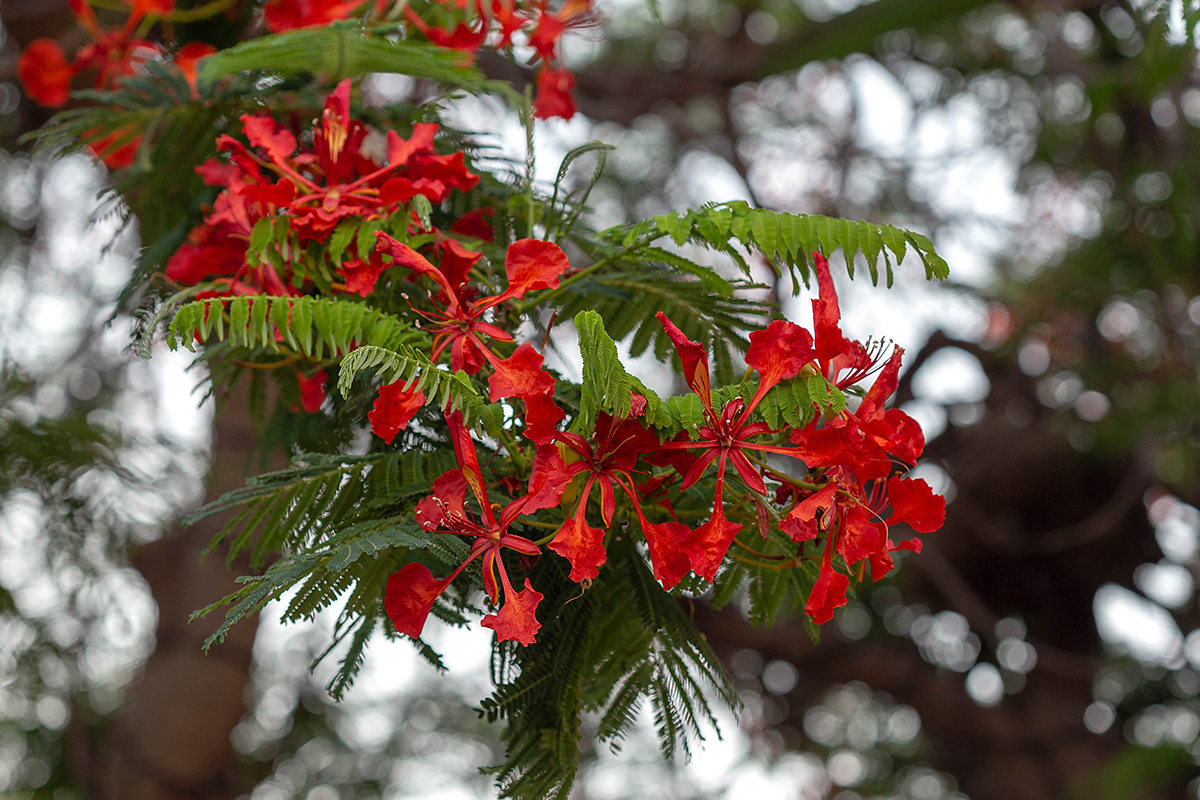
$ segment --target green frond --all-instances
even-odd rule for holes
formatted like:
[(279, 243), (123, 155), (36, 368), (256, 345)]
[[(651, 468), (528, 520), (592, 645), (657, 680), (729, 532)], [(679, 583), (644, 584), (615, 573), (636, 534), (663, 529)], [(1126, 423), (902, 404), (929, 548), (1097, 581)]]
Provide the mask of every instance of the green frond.
[(310, 456), (310, 462), (250, 479), (247, 484), (198, 509), (182, 521), (184, 525), (190, 525), (203, 518), (242, 507), (214, 538), (208, 549), (213, 550), (233, 535), (228, 554), (230, 562), (256, 538), (252, 559), (254, 564), (261, 564), (269, 553), (279, 550), (283, 545), (298, 546), (319, 536), (322, 530), (329, 530), (332, 522), (352, 517), (363, 496), (369, 493), (382, 465), (397, 458), (395, 452), (362, 457)]
[(227, 340), (234, 346), (248, 349), (263, 348), (278, 353), (299, 354), (311, 360), (334, 359), (362, 344), (393, 349), (421, 341), (425, 335), (407, 322), (360, 302), (345, 299), (257, 295), (228, 298), (212, 298), (191, 302), (178, 309), (167, 331), (167, 341), (172, 350), (181, 346), (194, 351), (196, 338)]
[(484, 422), (493, 428), (490, 433), (497, 434), (500, 419), (495, 413), (489, 412), (483, 397), (464, 371), (451, 372), (432, 363), (422, 351), (407, 346), (396, 349), (366, 345), (353, 351), (342, 360), (339, 378), (339, 389), (346, 395), (358, 371), (375, 368), (375, 373), (385, 384), (403, 380), (407, 389), (424, 391), (427, 404), (434, 404), (443, 409), (462, 411), (465, 424)]
[(627, 417), (631, 410), (633, 383), (631, 378), (620, 361), (616, 344), (605, 330), (601, 316), (594, 310), (580, 311), (574, 319), (579, 341), (582, 363), (581, 400), (578, 420), (583, 434), (588, 436), (592, 432), (599, 412), (604, 412), (617, 417)]
[[(736, 201), (678, 213), (665, 214), (654, 218), (653, 227), (648, 233), (651, 238), (666, 236), (680, 246), (689, 242), (728, 252), (731, 240), (788, 268), (798, 294), (801, 279), (808, 284), (810, 254), (816, 250), (828, 255), (839, 249), (843, 252), (849, 273), (853, 277), (856, 257), (861, 254), (870, 270), (872, 282), (878, 284), (881, 258), (889, 287), (894, 282), (893, 263), (899, 264), (910, 247), (922, 261), (928, 279), (945, 279), (949, 273), (947, 264), (935, 251), (931, 241), (925, 235), (888, 225), (815, 215), (793, 214), (752, 208), (744, 202)], [(611, 238), (630, 229), (622, 226), (599, 234)]]
[(327, 26), (311, 27), (265, 36), (238, 44), (205, 59), (197, 76), (202, 81), (213, 81), (223, 76), (250, 70), (263, 70), (285, 75), (305, 73), (328, 74), (339, 78), (377, 72), (398, 73), (429, 79), (464, 88), (482, 88), (485, 79), (461, 53), (426, 43), (407, 40), (393, 41), (381, 35), (371, 35), (355, 22), (336, 22)]

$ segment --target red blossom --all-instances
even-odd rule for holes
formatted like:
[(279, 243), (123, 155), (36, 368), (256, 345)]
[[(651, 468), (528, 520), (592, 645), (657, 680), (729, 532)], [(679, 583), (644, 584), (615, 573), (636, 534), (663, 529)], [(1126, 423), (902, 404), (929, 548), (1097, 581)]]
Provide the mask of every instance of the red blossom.
[(61, 48), (55, 40), (43, 38), (33, 41), (23, 50), (17, 62), (17, 76), (30, 99), (42, 106), (56, 108), (64, 106), (68, 99), (71, 80), (76, 71), (68, 62)]
[(327, 376), (324, 370), (319, 370), (310, 376), (302, 373), (297, 373), (297, 381), (300, 392), (301, 405), (305, 412), (312, 414), (319, 412), (327, 396), (326, 390)]
[(507, 576), (502, 571), (501, 575), (505, 582), (507, 600), (498, 613), (485, 616), (481, 622), (482, 626), (493, 629), (496, 633), (499, 640), (513, 640), (527, 646), (535, 643), (535, 637), (541, 626), (535, 615), (537, 606), (544, 596), (533, 589), (529, 579), (525, 579), (524, 590), (515, 593), (507, 582)]
[[(484, 618), (483, 624), (495, 630), (498, 639), (532, 644), (540, 626), (536, 619), (536, 608), (542, 597), (526, 579), (525, 588), (518, 592), (513, 588), (502, 558), (502, 549), (509, 549), (525, 556), (538, 556), (539, 547), (528, 539), (508, 532), (509, 528), (521, 514), (547, 507), (557, 501), (562, 481), (553, 468), (539, 470), (528, 495), (518, 498), (503, 508), (493, 507), (488, 498), (473, 440), (462, 422), (461, 412), (453, 412), (446, 417), (456, 455), (461, 467), (434, 480), (434, 494), (417, 505), (416, 520), (427, 531), (440, 531), (475, 539), (468, 557), (443, 581), (435, 581), (428, 570), (409, 565), (389, 579), (385, 605), (399, 631), (419, 635), (434, 600), (474, 559), (482, 557), (484, 590), (500, 611)], [(476, 520), (466, 506), (468, 489), (478, 503), (482, 518)]]
[[(579, 581), (597, 576), (599, 567), (607, 560), (603, 544), (604, 530), (590, 526), (586, 521), (586, 509), (594, 487), (598, 492), (602, 520), (606, 528), (611, 524), (615, 510), (615, 487), (621, 488), (636, 507), (640, 505), (630, 473), (640, 453), (657, 445), (657, 436), (635, 421), (615, 419), (602, 413), (590, 440), (573, 433), (559, 434), (564, 450), (574, 458), (565, 468), (571, 476), (585, 476), (575, 513), (567, 519), (548, 546), (571, 563), (570, 580)], [(676, 576), (672, 567), (662, 570), (669, 580), (674, 574), (673, 585), (687, 572), (686, 560), (678, 559), (683, 569)], [(663, 556), (651, 550), (652, 563), (658, 565)], [(638, 513), (644, 528), (649, 525), (638, 507)], [(649, 543), (657, 531), (651, 528), (646, 536)]]
[(820, 625), (832, 619), (835, 609), (846, 605), (846, 592), (849, 587), (849, 581), (847, 577), (834, 571), (827, 563), (820, 571), (805, 607), (805, 611), (816, 624)]
[(576, 78), (569, 69), (553, 69), (544, 65), (537, 75), (537, 92), (534, 102), (534, 116), (539, 119), (561, 118), (570, 120), (575, 114), (578, 108), (571, 94), (575, 87)]
[(399, 632), (414, 638), (419, 638), (426, 620), (437, 597), (442, 594), (456, 575), (443, 580), (436, 580), (427, 566), (411, 562), (389, 577), (386, 585), (384, 604), (386, 613)]
[(561, 249), (553, 243), (526, 238), (513, 243), (506, 252), (505, 269), (510, 285), (498, 295), (469, 300), (465, 294), (466, 271), (459, 266), (464, 250), (456, 254), (452, 247), (449, 262), (443, 255), (443, 266), (436, 266), (409, 246), (382, 232), (378, 236), (379, 247), (389, 253), (394, 264), (405, 267), (429, 278), (440, 288), (443, 307), (423, 314), (432, 324), (434, 332), (432, 358), (436, 360), (446, 348), (450, 347), (451, 367), (472, 373), (478, 371), (486, 361), (495, 370), (488, 383), (492, 401), (510, 397), (524, 397), (552, 392), (554, 378), (542, 369), (543, 357), (527, 342), (506, 359), (499, 358), (482, 341), (481, 336), (502, 341), (512, 341), (512, 336), (487, 320), (488, 312), (506, 300), (523, 298), (528, 291), (557, 287), (559, 276), (571, 266)]
[(325, 25), (346, 17), (358, 7), (363, 5), (363, 0), (268, 0), (263, 9), (263, 17), (267, 27), (273, 34), (308, 26)]
[(373, 432), (390, 445), (398, 434), (407, 428), (410, 421), (425, 403), (427, 399), (421, 390), (407, 390), (403, 381), (398, 381), (381, 387), (379, 394), (368, 417)]
[(175, 65), (184, 76), (192, 90), (193, 98), (197, 97), (197, 78), (198, 62), (207, 57), (217, 52), (217, 48), (209, 44), (201, 42), (193, 42), (185, 45), (179, 49), (175, 56)]

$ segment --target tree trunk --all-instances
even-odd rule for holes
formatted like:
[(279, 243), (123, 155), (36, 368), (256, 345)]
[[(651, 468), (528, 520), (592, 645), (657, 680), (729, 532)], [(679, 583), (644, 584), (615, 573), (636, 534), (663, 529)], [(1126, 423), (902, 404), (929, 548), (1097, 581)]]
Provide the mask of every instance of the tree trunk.
[[(231, 800), (247, 792), (253, 783), (234, 756), (229, 735), (243, 715), (252, 662), (252, 650), (258, 619), (254, 614), (233, 627), (224, 642), (203, 653), (202, 644), (221, 622), (221, 611), (189, 624), (189, 615), (237, 589), (234, 578), (248, 569), (244, 562), (229, 568), (221, 550), (202, 557), (202, 552), (227, 519), (224, 515), (204, 520), (135, 551), (132, 560), (149, 585), (159, 611), (156, 646), (137, 681), (128, 688), (124, 705), (109, 721), (86, 764), (74, 769), (93, 796), (102, 800)], [(244, 387), (239, 387), (228, 399), (217, 421), (212, 470), (208, 478), (207, 501), (243, 485), (252, 437)]]

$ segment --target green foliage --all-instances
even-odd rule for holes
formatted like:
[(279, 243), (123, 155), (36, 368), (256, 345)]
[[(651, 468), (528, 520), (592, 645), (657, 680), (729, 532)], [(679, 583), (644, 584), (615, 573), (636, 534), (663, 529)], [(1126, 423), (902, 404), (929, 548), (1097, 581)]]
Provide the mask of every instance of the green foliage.
[(371, 35), (355, 22), (341, 22), (325, 26), (310, 27), (262, 37), (236, 45), (207, 58), (200, 67), (199, 76), (202, 81), (212, 81), (223, 76), (246, 71), (268, 71), (283, 75), (303, 73), (325, 73), (339, 78), (376, 72), (395, 73), (430, 79), (460, 87), (480, 87), (485, 80), (463, 54), (427, 43), (405, 40), (393, 42), (381, 35)]
[(426, 404), (433, 404), (442, 409), (462, 411), (465, 424), (471, 425), (478, 421), (484, 423), (489, 432), (497, 436), (499, 432), (499, 421), (465, 372), (461, 371), (451, 372), (432, 363), (424, 353), (412, 347), (402, 347), (398, 350), (368, 345), (354, 350), (342, 360), (339, 378), (339, 388), (346, 396), (357, 372), (375, 367), (375, 375), (387, 384), (403, 380), (408, 390), (425, 392)]
[(868, 264), (873, 284), (878, 284), (881, 257), (890, 288), (894, 279), (892, 258), (898, 266), (910, 248), (921, 260), (928, 278), (945, 279), (949, 275), (947, 263), (935, 252), (931, 241), (924, 235), (887, 225), (813, 215), (783, 213), (753, 208), (742, 201), (707, 206), (681, 214), (671, 213), (655, 217), (651, 235), (668, 236), (678, 245), (689, 243), (699, 244), (730, 254), (745, 267), (745, 262), (730, 246), (731, 239), (747, 249), (759, 252), (773, 264), (777, 262), (787, 267), (793, 280), (795, 294), (799, 292), (800, 279), (808, 284), (810, 254), (816, 250), (828, 255), (841, 248), (849, 273), (853, 278), (856, 258), (860, 253)]
[(243, 507), (224, 527), (209, 546), (210, 551), (233, 535), (227, 550), (230, 563), (256, 539), (251, 558), (252, 566), (260, 566), (269, 555), (286, 547), (294, 549), (309, 544), (334, 525), (356, 517), (361, 497), (372, 488), (368, 483), (387, 464), (394, 466), (397, 455), (393, 453), (357, 458), (330, 456), (311, 456), (306, 463), (252, 478), (245, 487), (233, 491), (193, 512), (182, 523), (189, 525), (202, 518)]
[(621, 363), (615, 343), (605, 330), (602, 319), (595, 310), (580, 311), (573, 320), (578, 334), (582, 365), (581, 400), (578, 420), (582, 433), (589, 434), (594, 428), (597, 413), (602, 411), (617, 417), (625, 417), (630, 414), (633, 386), (633, 381)]
[[(489, 720), (507, 719), (507, 763), (492, 770), (498, 777), (503, 797), (536, 800), (568, 797), (577, 767), (579, 715), (585, 711), (600, 714), (599, 738), (618, 749), (641, 704), (650, 703), (664, 756), (688, 752), (688, 738), (702, 738), (704, 729), (716, 725), (707, 697), (715, 697), (732, 708), (740, 704), (735, 691), (718, 659), (693, 625), (677, 599), (663, 592), (628, 538), (618, 535), (609, 548), (609, 559), (590, 588), (584, 590), (567, 579), (562, 560), (544, 558), (534, 574), (545, 593), (544, 607), (557, 610), (544, 624), (535, 645), (524, 648), (501, 642), (494, 651), (492, 671), (497, 690), (482, 705)], [(611, 613), (618, 606), (632, 613)]]
[(357, 345), (367, 344), (388, 348), (402, 347), (422, 339), (424, 335), (405, 321), (360, 302), (341, 299), (258, 295), (227, 298), (211, 298), (186, 304), (177, 311), (168, 329), (167, 340), (170, 347), (176, 350), (180, 343), (188, 350), (194, 350), (195, 334), (205, 341), (211, 336), (245, 349), (262, 348), (278, 353), (300, 354), (311, 360), (336, 359)]

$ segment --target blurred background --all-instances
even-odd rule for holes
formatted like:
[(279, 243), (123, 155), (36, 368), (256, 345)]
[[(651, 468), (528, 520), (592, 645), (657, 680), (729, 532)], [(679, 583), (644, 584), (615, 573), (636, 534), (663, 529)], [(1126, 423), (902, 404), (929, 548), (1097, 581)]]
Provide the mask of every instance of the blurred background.
[[(746, 708), (687, 762), (661, 762), (649, 733), (615, 753), (584, 740), (579, 800), (794, 798), (1200, 798), (1200, 606), (1194, 593), (1200, 553), (1197, 356), (1200, 352), (1200, 79), (1186, 2), (915, 0), (596, 0), (596, 22), (566, 40), (581, 116), (538, 125), (538, 163), (551, 177), (566, 149), (595, 137), (619, 146), (591, 199), (593, 222), (603, 226), (714, 200), (744, 199), (771, 209), (869, 219), (927, 231), (952, 266), (951, 281), (930, 287), (909, 263), (890, 292), (859, 280), (840, 282), (850, 335), (892, 335), (908, 352), (897, 401), (921, 421), (930, 442), (918, 471), (949, 499), (947, 524), (890, 579), (860, 591), (813, 644), (799, 620), (754, 629), (734, 604), (719, 613), (696, 601), (694, 618), (734, 675)], [(204, 657), (199, 646), (217, 621), (186, 624), (188, 615), (236, 586), (220, 557), (199, 557), (216, 523), (176, 530), (175, 519), (255, 473), (243, 400), (230, 397), (216, 425), (186, 359), (162, 350), (144, 362), (129, 351), (132, 323), (115, 302), (140, 247), (136, 220), (124, 221), (105, 170), (80, 154), (54, 160), (16, 143), (47, 116), (21, 96), (13, 74), (20, 47), (41, 35), (77, 44), (67, 0), (3, 0), (0, 4), (0, 781), (0, 798), (236, 799), (489, 798), (496, 792), (476, 767), (498, 761), (502, 744), (471, 707), (487, 694), (488, 637), (481, 631), (432, 630), (451, 670), (435, 675), (402, 643), (377, 642), (348, 700), (332, 705), (308, 663), (327, 646), (334, 608), (308, 626), (282, 626), (271, 608)], [(507, 154), (523, 156), (524, 135), (498, 104), (463, 98), (450, 110)], [(382, 102), (415, 91), (408, 78), (374, 76), (369, 91)], [(775, 287), (785, 313), (805, 323), (810, 292)], [(487, 72), (522, 85), (531, 76), (513, 63), (484, 58)], [(247, 12), (227, 24), (254, 25)]]

